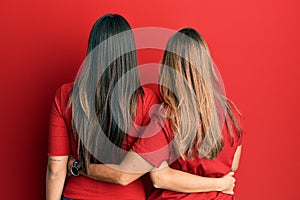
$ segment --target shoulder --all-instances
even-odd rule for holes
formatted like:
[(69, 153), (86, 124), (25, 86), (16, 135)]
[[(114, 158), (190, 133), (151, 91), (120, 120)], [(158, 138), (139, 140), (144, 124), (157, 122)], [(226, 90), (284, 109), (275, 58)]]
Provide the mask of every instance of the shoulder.
[(56, 91), (54, 99), (56, 105), (62, 109), (66, 108), (68, 103), (70, 94), (72, 90), (74, 84), (72, 83), (64, 83), (66, 84), (62, 84)]
[(66, 84), (62, 84), (56, 91), (55, 98), (59, 98), (59, 99), (63, 98), (67, 96), (68, 97), (72, 90), (74, 84), (72, 83), (64, 83)]
[(58, 93), (63, 96), (68, 95), (69, 95), (72, 90), (74, 84), (73, 82), (71, 83), (65, 83), (60, 86), (57, 90), (57, 95)]
[(141, 87), (141, 90), (139, 90), (138, 95), (138, 100), (136, 110), (136, 117), (135, 119), (137, 124), (140, 124), (144, 126), (150, 123), (151, 119), (150, 118), (157, 110), (160, 104), (160, 101), (157, 94), (150, 88), (145, 87)]

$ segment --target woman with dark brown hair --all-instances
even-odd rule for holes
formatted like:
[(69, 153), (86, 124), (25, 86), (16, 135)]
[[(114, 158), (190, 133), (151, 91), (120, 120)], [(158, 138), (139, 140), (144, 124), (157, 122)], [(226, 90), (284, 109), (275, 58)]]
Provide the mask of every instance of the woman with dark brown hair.
[[(119, 163), (123, 158), (125, 154), (132, 146), (136, 138), (137, 131), (131, 131), (131, 135), (125, 134), (133, 122), (139, 126), (145, 126), (150, 120), (148, 112), (152, 105), (158, 103), (157, 96), (149, 89), (141, 87), (137, 70), (133, 71), (137, 66), (136, 47), (133, 33), (129, 24), (122, 16), (114, 14), (107, 14), (97, 20), (93, 26), (89, 36), (87, 56), (78, 74), (74, 83), (63, 84), (56, 92), (50, 116), (49, 144), (48, 153), (48, 162), (46, 184), (46, 200), (59, 200), (63, 193), (64, 199), (145, 199), (143, 182), (139, 179), (124, 187), (120, 185), (94, 180), (85, 176), (76, 176), (77, 162), (73, 166), (73, 175), (65, 181), (69, 156), (76, 158), (83, 168), (88, 168), (91, 163)], [(131, 72), (130, 78), (124, 79), (123, 77), (127, 72)], [(124, 131), (118, 124), (123, 124)], [(130, 99), (126, 101), (126, 97)]]

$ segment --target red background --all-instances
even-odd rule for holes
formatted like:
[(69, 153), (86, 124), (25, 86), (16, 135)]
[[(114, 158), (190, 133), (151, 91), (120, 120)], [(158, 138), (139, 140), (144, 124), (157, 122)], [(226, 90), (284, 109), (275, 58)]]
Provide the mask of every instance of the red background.
[[(300, 63), (299, 48), (300, 44), (299, 33), (299, 1), (293, 0), (247, 0), (243, 1), (237, 0), (215, 1), (191, 0), (186, 1), (164, 0), (141, 1), (137, 0), (127, 1), (116, 0), (112, 1), (97, 0), (81, 1), (70, 0), (58, 1), (54, 0), (38, 1), (3, 0), (0, 9), (1, 35), (0, 39), (1, 57), (1, 138), (0, 142), (1, 152), (1, 175), (0, 199), (45, 199), (45, 184), (48, 120), (49, 112), (55, 90), (62, 83), (72, 81), (85, 55), (89, 32), (94, 21), (100, 16), (106, 13), (120, 13), (129, 21), (133, 28), (150, 26), (167, 28), (176, 30), (190, 25), (200, 31), (210, 45), (213, 57), (222, 74), (228, 96), (235, 101), (246, 118), (245, 125), (244, 149), (240, 167), (237, 176), (236, 197), (243, 200), (264, 199), (280, 200), (285, 199), (299, 199), (300, 162), (299, 149), (300, 130), (298, 123), (300, 110), (299, 101), (299, 71)], [(140, 52), (140, 63), (160, 62), (160, 54)]]

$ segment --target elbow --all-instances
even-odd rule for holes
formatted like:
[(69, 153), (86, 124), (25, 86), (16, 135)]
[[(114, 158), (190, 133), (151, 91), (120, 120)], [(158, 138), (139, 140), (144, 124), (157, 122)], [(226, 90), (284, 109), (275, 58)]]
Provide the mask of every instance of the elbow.
[(122, 186), (126, 186), (133, 182), (134, 181), (131, 177), (126, 174), (122, 173), (123, 174), (120, 174), (116, 180), (116, 183)]
[(154, 187), (155, 188), (159, 189), (163, 187), (162, 186), (161, 181), (159, 177), (155, 175), (156, 176), (151, 176), (152, 183)]
[(162, 185), (158, 182), (153, 182), (153, 187), (157, 189), (163, 189)]
[(118, 179), (116, 183), (122, 186), (126, 186), (130, 184), (131, 182), (127, 180), (119, 179), (119, 181)]
[(66, 175), (66, 169), (62, 169), (56, 168), (49, 166), (47, 168), (47, 177), (51, 179), (59, 178), (60, 177), (65, 177)]
[(164, 183), (168, 181), (167, 178), (166, 174), (167, 176), (167, 174), (159, 172), (159, 171), (155, 172), (150, 173), (151, 180), (154, 187), (158, 189), (163, 189), (164, 187)]

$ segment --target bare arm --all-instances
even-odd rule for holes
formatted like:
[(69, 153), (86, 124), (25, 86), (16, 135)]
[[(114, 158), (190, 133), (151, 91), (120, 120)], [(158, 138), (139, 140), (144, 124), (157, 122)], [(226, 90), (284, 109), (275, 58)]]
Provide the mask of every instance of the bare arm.
[(235, 180), (234, 176), (233, 178), (234, 173), (232, 172), (221, 178), (216, 178), (204, 177), (192, 174), (171, 168), (165, 163), (165, 165), (159, 169), (154, 171), (150, 172), (150, 176), (153, 183), (154, 187), (159, 188), (166, 189), (178, 192), (192, 193), (199, 192), (221, 191), (221, 192), (229, 194), (233, 194), (233, 191)]
[(235, 171), (237, 170), (239, 165), (240, 159), (242, 148), (241, 144), (240, 146), (238, 146), (236, 151), (234, 157), (232, 165), (232, 169), (230, 170)]
[[(151, 178), (155, 187), (165, 189), (173, 190), (173, 191), (189, 193), (194, 192), (198, 192), (221, 191), (225, 193), (232, 194), (235, 180), (233, 177), (233, 173), (227, 175), (222, 178), (213, 178), (203, 177), (195, 175), (168, 167), (169, 166), (165, 163), (163, 167), (150, 173)], [(106, 164), (108, 165), (98, 164), (90, 164), (88, 171), (88, 177), (98, 180), (103, 181), (110, 182), (122, 185), (126, 185), (134, 181), (144, 174), (154, 169), (154, 166), (153, 166), (136, 153), (131, 150), (126, 156), (120, 165)]]
[(123, 171), (120, 165), (108, 164), (90, 164), (88, 168), (88, 173), (86, 174), (81, 173), (83, 172), (79, 172), (83, 175), (85, 175), (91, 178), (96, 180), (108, 182), (118, 184), (125, 186), (129, 184), (137, 179), (145, 173), (139, 173), (129, 172)]
[(62, 193), (66, 176), (67, 170), (67, 168), (68, 156), (49, 156), (48, 159), (47, 171), (46, 180), (46, 199), (49, 200), (60, 200), (61, 198)]
[[(133, 151), (129, 151), (123, 161), (119, 165), (111, 164), (89, 164), (86, 175), (83, 171), (79, 171), (81, 175), (84, 175), (96, 180), (108, 182), (118, 184), (125, 186), (136, 180), (140, 177), (154, 168), (152, 165), (145, 160), (138, 154)], [(69, 170), (71, 168), (72, 164), (75, 160), (74, 158), (69, 160), (68, 167)]]

